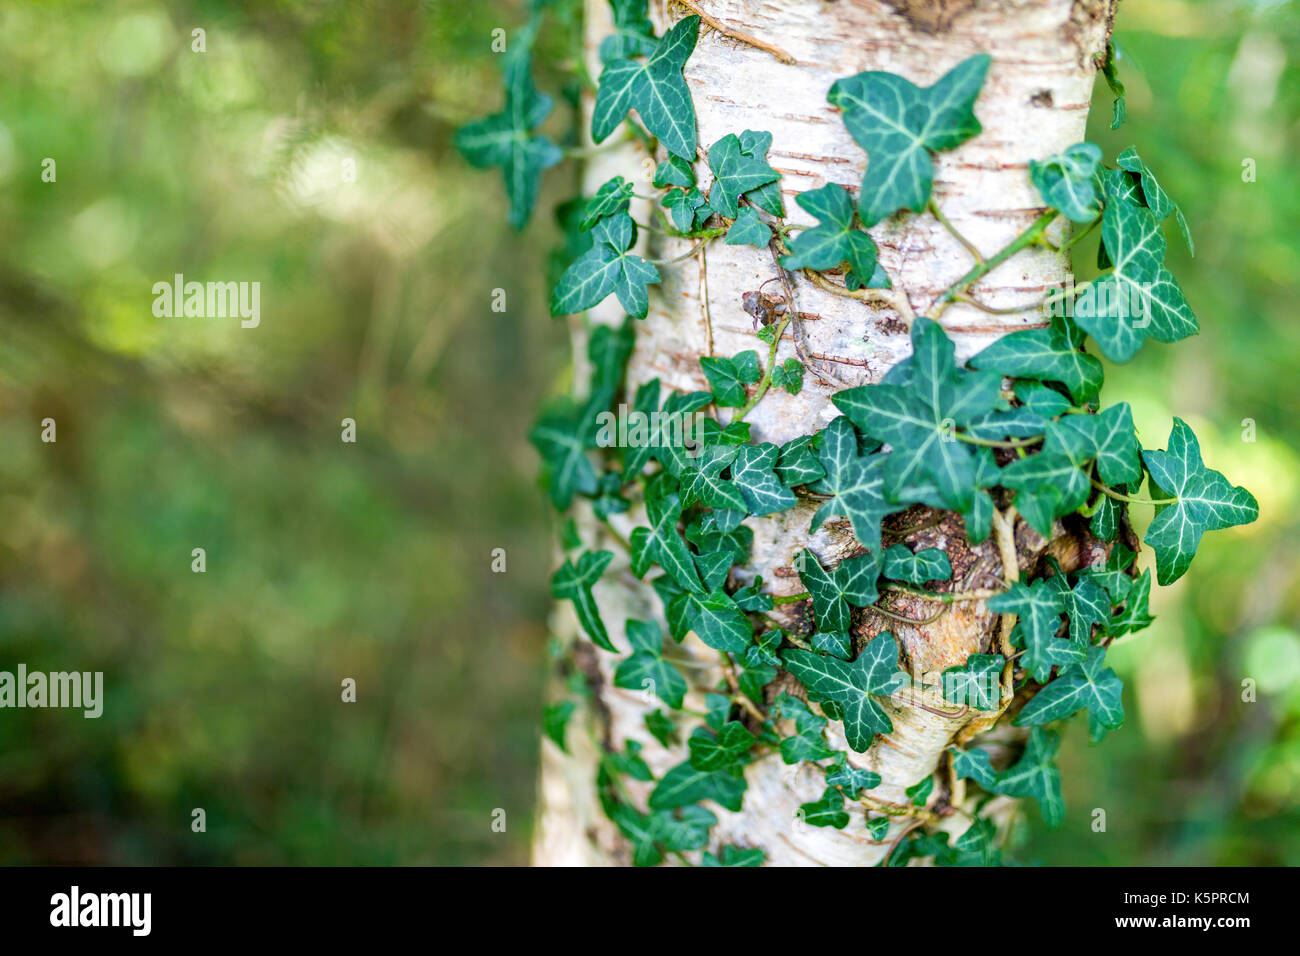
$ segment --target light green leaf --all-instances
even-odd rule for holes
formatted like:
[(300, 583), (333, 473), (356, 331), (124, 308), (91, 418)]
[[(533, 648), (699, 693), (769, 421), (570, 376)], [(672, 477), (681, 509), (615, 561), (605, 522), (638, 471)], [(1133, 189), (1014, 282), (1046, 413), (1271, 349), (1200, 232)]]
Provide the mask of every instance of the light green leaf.
[(817, 801), (801, 804), (800, 808), (804, 822), (811, 826), (820, 827), (831, 827), (835, 829), (843, 829), (849, 822), (849, 815), (844, 809), (844, 796), (838, 789), (828, 786)]
[(755, 350), (747, 350), (729, 358), (707, 356), (700, 359), (701, 367), (712, 388), (714, 399), (719, 406), (740, 407), (746, 403), (747, 397), (744, 385), (758, 382), (761, 377), (761, 370)]
[(725, 771), (700, 771), (691, 766), (690, 761), (685, 761), (666, 772), (652, 792), (648, 802), (651, 809), (669, 809), (693, 804), (703, 799), (710, 799), (732, 812), (739, 812), (747, 784), (743, 776), (735, 776)]

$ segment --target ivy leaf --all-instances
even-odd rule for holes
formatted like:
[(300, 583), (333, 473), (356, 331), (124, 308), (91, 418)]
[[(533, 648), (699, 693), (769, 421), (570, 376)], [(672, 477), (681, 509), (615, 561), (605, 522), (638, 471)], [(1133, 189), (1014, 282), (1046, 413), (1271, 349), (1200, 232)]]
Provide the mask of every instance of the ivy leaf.
[(1005, 335), (969, 360), (971, 367), (994, 371), (1004, 375), (1058, 382), (1066, 387), (1077, 404), (1088, 401), (1099, 392), (1104, 376), (1101, 364), (1096, 358), (1081, 351), (1082, 337), (1059, 315), (1047, 329), (1032, 329)]
[(661, 201), (664, 208), (668, 210), (674, 228), (683, 233), (690, 233), (700, 225), (709, 215), (707, 200), (698, 188), (691, 187), (685, 190), (673, 189), (668, 191)]
[(626, 631), (634, 652), (619, 664), (614, 676), (614, 686), (634, 690), (651, 690), (673, 709), (680, 709), (687, 689), (687, 683), (676, 667), (662, 657), (662, 636), (657, 624), (634, 620), (627, 620)]
[(676, 726), (671, 718), (664, 714), (662, 710), (657, 709), (646, 714), (644, 718), (644, 722), (648, 732), (666, 748), (674, 746), (676, 735)]
[(648, 803), (651, 809), (670, 809), (696, 803), (703, 799), (710, 799), (732, 812), (739, 812), (747, 785), (743, 776), (735, 776), (725, 771), (700, 771), (693, 767), (688, 760), (667, 771), (651, 793)]
[(727, 845), (722, 848), (721, 859), (709, 852), (704, 852), (700, 866), (706, 867), (756, 867), (761, 866), (766, 857), (761, 849), (753, 848), (743, 848), (732, 845)]
[(673, 186), (689, 189), (696, 185), (696, 178), (692, 166), (691, 159), (671, 154), (666, 160), (658, 165), (653, 178), (652, 185), (658, 188), (665, 188)]
[(992, 58), (979, 53), (961, 62), (932, 86), (923, 89), (894, 74), (872, 71), (836, 81), (828, 92), (829, 103), (843, 111), (845, 125), (855, 141), (868, 152), (869, 161), (859, 197), (859, 211), (863, 223), (869, 227), (900, 208), (923, 211), (930, 197), (933, 174), (930, 152), (951, 149), (980, 132), (982, 127), (972, 111)]
[(607, 408), (617, 393), (623, 379), (627, 361), (634, 346), (635, 334), (629, 319), (619, 326), (598, 325), (592, 333), (588, 345), (588, 356), (592, 367), (591, 384), (591, 396), (587, 405), (591, 410)]
[(1114, 268), (1085, 287), (1074, 302), (1074, 321), (1092, 336), (1108, 359), (1118, 362), (1127, 362), (1149, 335), (1163, 342), (1173, 342), (1197, 333), (1199, 326), (1176, 279), (1163, 265), (1166, 244), (1157, 219), (1150, 210), (1124, 201), (1107, 202), (1102, 219), (1102, 242)]
[(1122, 703), (1122, 683), (1111, 668), (1103, 668), (1105, 648), (1097, 646), (1089, 648), (1085, 660), (1063, 670), (1057, 678), (1044, 686), (1024, 707), (1013, 722), (1018, 726), (1042, 724), (1067, 717), (1084, 708), (1089, 711), (1090, 738), (1094, 742), (1100, 741), (1107, 731), (1122, 726), (1124, 718)]
[(987, 789), (992, 789), (996, 776), (987, 751), (977, 748), (962, 750), (949, 748), (954, 772), (958, 778), (966, 777), (975, 781), (978, 785)]
[(700, 359), (701, 367), (712, 388), (714, 400), (719, 406), (742, 407), (747, 401), (744, 385), (758, 382), (761, 377), (761, 370), (756, 351), (746, 350), (730, 358), (706, 356)]
[(844, 796), (837, 788), (828, 786), (818, 800), (800, 805), (803, 821), (813, 827), (831, 827), (835, 829), (843, 829), (849, 822), (849, 815), (844, 809)]
[(1005, 661), (1002, 655), (972, 654), (963, 665), (946, 669), (942, 675), (942, 692), (946, 701), (959, 706), (965, 705), (979, 710), (994, 710), (999, 707), (1001, 691), (1000, 680)]
[(863, 752), (869, 748), (876, 733), (890, 734), (893, 730), (892, 721), (874, 697), (887, 697), (907, 683), (907, 676), (898, 670), (898, 648), (892, 633), (882, 632), (868, 644), (852, 663), (798, 649), (789, 649), (781, 652), (786, 668), (805, 685), (810, 699), (834, 704), (843, 722), (847, 741), (854, 751)]
[(784, 363), (776, 365), (773, 370), (771, 382), (774, 388), (784, 388), (790, 395), (797, 395), (802, 389), (805, 369), (801, 361), (794, 358), (787, 358)]
[(715, 178), (709, 192), (709, 203), (714, 211), (730, 219), (736, 219), (739, 212), (739, 197), (764, 185), (779, 180), (780, 174), (769, 165), (765, 157), (766, 144), (770, 143), (771, 135), (746, 131), (750, 147), (755, 145), (755, 137), (765, 145), (762, 151), (746, 150), (741, 138), (734, 134), (728, 134), (713, 145), (708, 152), (708, 161)]
[(993, 372), (970, 372), (955, 365), (953, 344), (938, 324), (921, 316), (912, 327), (913, 356), (908, 361), (909, 380), (906, 385), (885, 383), (848, 389), (833, 395), (833, 402), (864, 432), (893, 446), (884, 464), (884, 490), (887, 497), (899, 501), (908, 485), (932, 484), (947, 507), (964, 512), (972, 509), (976, 484), (975, 461), (967, 445), (957, 441), (952, 433), (955, 427), (965, 426), (989, 413), (999, 401), (1001, 376)]
[(905, 790), (906, 795), (910, 798), (911, 802), (914, 806), (923, 807), (926, 803), (933, 790), (934, 780), (933, 775), (928, 775), (924, 778)]
[(589, 230), (601, 219), (628, 211), (633, 193), (633, 185), (621, 176), (616, 176), (603, 184), (592, 198), (587, 201), (579, 228), (583, 231)]
[(847, 661), (853, 658), (853, 647), (851, 637), (847, 631), (817, 631), (811, 638), (810, 644), (814, 651), (831, 655)]
[(1144, 540), (1155, 551), (1159, 584), (1167, 585), (1178, 579), (1189, 567), (1204, 532), (1253, 522), (1258, 516), (1258, 503), (1250, 492), (1239, 486), (1234, 486), (1219, 472), (1207, 468), (1203, 465), (1198, 441), (1189, 426), (1179, 418), (1174, 418), (1167, 450), (1143, 450), (1142, 456), (1153, 482), (1161, 491), (1178, 499), (1177, 504), (1157, 507), (1156, 515), (1147, 530)]
[(1095, 219), (1101, 212), (1101, 200), (1098, 189), (1097, 169), (1102, 157), (1102, 149), (1093, 143), (1083, 142), (1071, 146), (1059, 154), (1040, 161), (1031, 160), (1028, 165), (1031, 180), (1047, 203), (1075, 222), (1087, 223)]
[(848, 631), (851, 625), (850, 604), (860, 607), (871, 606), (879, 597), (876, 584), (879, 571), (879, 555), (866, 554), (844, 560), (832, 571), (825, 570), (811, 551), (804, 549), (799, 554), (796, 566), (802, 582), (813, 598), (814, 616), (819, 630), (833, 632)]
[(635, 434), (630, 428), (624, 462), (624, 474), (631, 478), (639, 473), (653, 455), (674, 475), (680, 474), (681, 464), (686, 458), (685, 447), (686, 439), (694, 437), (689, 416), (713, 400), (709, 392), (671, 393), (660, 409), (658, 405), (659, 379), (654, 379), (638, 387), (634, 406), (635, 412), (647, 426), (642, 434)]
[(546, 735), (563, 751), (567, 753), (568, 749), (565, 739), (565, 734), (568, 722), (576, 708), (576, 702), (569, 700), (564, 700), (546, 706), (543, 716), (543, 728)]
[(989, 599), (986, 607), (996, 613), (1013, 613), (1020, 616), (1012, 636), (1012, 643), (1027, 649), (1023, 661), (1025, 668), (1036, 681), (1045, 682), (1053, 666), (1069, 664), (1083, 659), (1083, 648), (1055, 636), (1060, 626), (1060, 619), (1065, 610), (1055, 589), (1040, 578), (1029, 585), (1017, 581), (1004, 593)]
[(614, 60), (648, 55), (654, 50), (655, 38), (652, 24), (647, 17), (647, 0), (609, 0), (613, 20), (614, 32), (601, 41), (599, 52), (602, 63), (608, 63)]
[(861, 792), (879, 786), (882, 780), (881, 775), (848, 764), (846, 756), (842, 751), (838, 753), (839, 762), (835, 769), (827, 774), (826, 781), (828, 785), (841, 788), (847, 797), (854, 800), (858, 799)]
[(1142, 475), (1139, 445), (1133, 423), (1131, 408), (1127, 403), (1120, 403), (1106, 409), (1097, 415), (1071, 415), (1050, 426), (1044, 451), (1065, 450), (1072, 440), (1067, 432), (1073, 432), (1080, 440), (1069, 449), (1075, 458), (1095, 459), (1101, 480), (1112, 487), (1139, 481)]
[(628, 252), (635, 242), (636, 227), (630, 216), (623, 212), (600, 220), (592, 227), (593, 247), (566, 269), (554, 291), (551, 303), (551, 315), (571, 314), (591, 308), (612, 293), (616, 294), (624, 310), (637, 318), (644, 318), (648, 310), (647, 285), (661, 281), (657, 267), (642, 258)]
[(1059, 771), (1053, 762), (1059, 743), (1059, 735), (1034, 726), (1022, 757), (1016, 764), (998, 774), (992, 788), (997, 793), (1020, 797), (1032, 797), (1038, 800), (1042, 816), (1049, 826), (1056, 826), (1064, 817), (1064, 802), (1061, 795)]
[(1050, 539), (1053, 520), (1071, 513), (1086, 503), (1090, 487), (1088, 475), (1067, 454), (1045, 451), (1016, 460), (1001, 471), (1001, 483), (1004, 487), (1018, 491), (1015, 502), (1020, 513), (1039, 534)]
[[(785, 212), (779, 178), (746, 192), (743, 196), (753, 205), (775, 217), (784, 218)], [(739, 137), (742, 153), (748, 156), (765, 158), (772, 145), (772, 133), (744, 130)]]
[(787, 510), (796, 506), (798, 498), (781, 482), (774, 469), (779, 456), (779, 448), (770, 442), (757, 445), (740, 445), (731, 466), (731, 480), (742, 496), (749, 515), (762, 516)]
[(738, 455), (738, 447), (722, 445), (709, 445), (704, 447), (692, 465), (683, 469), (680, 476), (683, 506), (689, 506), (698, 502), (716, 509), (732, 509), (745, 511), (746, 502), (740, 491), (721, 475)]
[(691, 596), (686, 607), (686, 619), (690, 627), (704, 643), (716, 650), (733, 653), (743, 653), (752, 641), (753, 627), (750, 621), (737, 606), (733, 598), (721, 589), (716, 589), (705, 596)]
[(876, 843), (883, 843), (888, 832), (891, 822), (891, 818), (883, 815), (877, 817), (866, 819), (866, 826), (871, 840)]
[(1174, 212), (1182, 235), (1192, 255), (1194, 255), (1194, 246), (1185, 217), (1180, 207), (1173, 202), (1159, 183), (1151, 170), (1138, 154), (1135, 147), (1129, 146), (1118, 156), (1116, 162), (1118, 167), (1137, 175), (1140, 181), (1144, 203), (1161, 222)]
[[(884, 455), (863, 456), (859, 454), (858, 438), (849, 417), (841, 416), (832, 421), (820, 435), (820, 446), (817, 450), (817, 461), (825, 477), (810, 486), (816, 492), (834, 496), (820, 506), (813, 518), (809, 530), (814, 531), (832, 516), (843, 516), (848, 518), (860, 543), (872, 551), (879, 551), (882, 519), (898, 508), (884, 500)], [(805, 473), (811, 473), (811, 465), (805, 465)]]
[(755, 207), (747, 205), (740, 209), (734, 221), (727, 231), (724, 242), (731, 245), (746, 244), (760, 248), (766, 248), (772, 237), (771, 228), (762, 221)]
[(681, 518), (682, 508), (680, 499), (675, 493), (663, 497), (651, 499), (646, 502), (647, 515), (650, 525), (645, 534), (633, 538), (633, 572), (642, 577), (647, 569), (650, 561), (662, 566), (679, 586), (695, 593), (701, 593), (705, 590), (687, 546), (679, 534), (676, 527)]
[(592, 641), (605, 650), (616, 651), (610, 640), (593, 594), (593, 587), (614, 557), (613, 552), (603, 550), (595, 552), (584, 551), (576, 565), (568, 558), (551, 578), (551, 596), (556, 599), (567, 599), (572, 601), (580, 623)]
[(814, 435), (803, 435), (794, 439), (782, 446), (776, 469), (778, 475), (788, 487), (808, 484), (825, 476), (825, 468), (819, 463), (817, 451), (813, 446)]
[(623, 803), (615, 803), (607, 809), (607, 814), (622, 834), (633, 846), (633, 865), (639, 867), (657, 866), (662, 861), (662, 854), (655, 842), (655, 834), (652, 828), (652, 818)]
[(624, 58), (612, 60), (605, 65), (600, 77), (592, 119), (593, 142), (600, 143), (614, 131), (631, 108), (636, 110), (647, 128), (674, 154), (686, 158), (694, 157), (697, 144), (694, 107), (682, 70), (694, 49), (698, 34), (699, 16), (691, 15), (678, 22), (658, 42), (644, 63)]
[(713, 813), (698, 805), (690, 805), (674, 811), (664, 810), (656, 812), (651, 818), (650, 830), (654, 842), (670, 853), (700, 849), (707, 843), (709, 830), (718, 822)]
[(696, 727), (688, 740), (691, 766), (698, 770), (711, 771), (727, 769), (747, 762), (747, 753), (758, 740), (740, 721), (728, 721), (716, 732), (703, 727)]
[(1105, 54), (1105, 59), (1101, 66), (1101, 71), (1114, 98), (1113, 107), (1113, 116), (1110, 129), (1117, 130), (1126, 119), (1125, 86), (1119, 78), (1116, 63), (1118, 54), (1112, 42), (1108, 39)]
[(550, 497), (557, 510), (567, 509), (576, 493), (593, 494), (598, 490), (598, 479), (594, 468), (586, 453), (587, 448), (594, 444), (593, 422), (583, 409), (562, 406), (544, 414), (529, 433), (529, 439), (542, 457)]
[(1149, 599), (1151, 587), (1151, 573), (1149, 569), (1144, 571), (1136, 580), (1132, 580), (1132, 584), (1125, 597), (1123, 609), (1109, 621), (1109, 633), (1117, 638), (1144, 629), (1154, 621), (1154, 617), (1149, 613)]
[(516, 46), (521, 53), (508, 55), (504, 72), (505, 104), (502, 111), (462, 127), (455, 134), (453, 143), (469, 163), (478, 168), (501, 166), (509, 205), (509, 220), (516, 229), (521, 229), (527, 221), (537, 198), (541, 171), (560, 162), (563, 152), (546, 137), (532, 135), (531, 131), (548, 116), (552, 108), (552, 98), (538, 92), (533, 84), (530, 72), (531, 56), (526, 46)]
[(792, 271), (806, 268), (818, 271), (833, 270), (845, 262), (858, 287), (870, 282), (875, 271), (877, 260), (876, 246), (868, 233), (853, 226), (854, 213), (849, 194), (840, 186), (832, 183), (796, 196), (796, 202), (819, 221), (817, 226), (800, 231), (788, 244), (793, 254), (782, 258), (781, 265)]
[(919, 585), (929, 581), (948, 580), (952, 575), (951, 564), (945, 552), (936, 548), (927, 548), (914, 553), (905, 544), (896, 544), (884, 551), (884, 577)]
[(729, 548), (695, 555), (694, 559), (706, 587), (711, 590), (721, 587), (725, 581), (733, 564), (733, 556)]
[(791, 765), (806, 761), (813, 762), (831, 757), (835, 752), (825, 744), (823, 730), (827, 722), (826, 718), (811, 711), (803, 702), (788, 694), (783, 693), (777, 698), (775, 709), (781, 718), (795, 721), (795, 735), (781, 739), (779, 747), (784, 764)]

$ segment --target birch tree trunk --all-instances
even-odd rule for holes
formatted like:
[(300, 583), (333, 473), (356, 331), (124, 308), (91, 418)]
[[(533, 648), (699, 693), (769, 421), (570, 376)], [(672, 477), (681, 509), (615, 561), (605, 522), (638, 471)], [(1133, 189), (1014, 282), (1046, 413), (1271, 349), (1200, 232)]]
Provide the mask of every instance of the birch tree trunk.
[[(833, 182), (857, 192), (867, 159), (825, 97), (833, 81), (866, 70), (890, 71), (927, 86), (971, 54), (990, 52), (993, 66), (974, 108), (984, 130), (961, 146), (936, 156), (933, 197), (951, 223), (986, 256), (1002, 248), (1044, 210), (1027, 174), (1027, 164), (1082, 140), (1099, 57), (1109, 35), (1115, 0), (701, 0), (693, 5), (727, 28), (770, 43), (793, 56), (794, 64), (705, 26), (686, 69), (704, 149), (727, 134), (753, 128), (774, 134), (768, 161), (778, 170), (790, 222), (810, 222), (793, 196)], [(892, 307), (828, 293), (800, 277), (792, 286), (801, 321), (787, 329), (777, 359), (795, 356), (797, 324), (812, 367), (798, 396), (772, 389), (748, 416), (753, 440), (781, 443), (824, 427), (838, 413), (829, 398), (843, 387), (872, 383), (910, 352), (904, 308), (919, 314), (972, 265), (972, 256), (933, 215), (903, 212), (870, 229), (901, 300)], [(617, 658), (584, 641), (567, 602), (555, 612), (554, 631), (574, 646), (596, 701), (570, 720), (568, 755), (545, 741), (533, 859), (538, 865), (628, 864), (631, 850), (600, 809), (593, 780), (601, 748), (637, 739), (656, 777), (685, 758), (685, 745), (670, 752), (647, 734), (642, 716), (658, 704), (611, 685)], [(759, 348), (741, 297), (779, 274), (769, 252), (712, 242), (701, 255), (662, 268), (663, 280), (645, 321), (637, 324), (637, 346), (627, 373), (629, 390), (652, 377), (680, 390), (708, 389), (698, 358)], [(813, 766), (763, 759), (749, 765), (743, 810), (735, 815), (717, 807), (716, 841), (763, 849), (770, 865), (873, 865), (914, 821), (900, 816), (883, 842), (872, 842), (863, 824), (863, 806), (849, 803), (850, 824), (842, 830), (808, 827), (798, 821), (798, 806), (819, 797), (825, 783)], [(952, 706), (921, 698), (888, 704), (895, 731), (850, 761), (883, 777), (872, 799), (905, 806), (905, 790), (936, 771), (948, 744), (989, 732), (973, 711), (951, 718)], [(1043, 323), (1036, 303), (1068, 279), (1068, 258), (1041, 245), (1020, 253), (991, 272), (974, 289), (984, 305), (1024, 312), (994, 315), (957, 302), (942, 315), (961, 362), (1007, 331)], [(951, 590), (994, 588), (1051, 548), (1067, 567), (1079, 565), (1080, 541), (1062, 529), (1049, 543), (1019, 521), (1014, 525), (1015, 569), (993, 539), (972, 548), (956, 515), (942, 513), (931, 527), (899, 540), (947, 551), (954, 569)], [(858, 547), (845, 520), (808, 532), (816, 502), (780, 514), (747, 520), (755, 535), (751, 562), (736, 575), (745, 584), (758, 574), (777, 596), (804, 591), (791, 562), (806, 546), (829, 565)], [(962, 664), (970, 654), (995, 650), (1000, 621), (979, 602), (955, 604), (933, 624), (913, 627), (866, 611), (857, 641), (890, 629), (902, 647), (904, 669), (923, 674)], [(617, 556), (594, 592), (615, 643), (626, 648), (621, 625), (627, 617), (662, 621), (662, 607), (650, 586), (631, 575), (623, 549), (591, 519), (582, 527), (589, 546), (610, 548)], [(587, 195), (610, 176), (621, 174), (647, 188), (653, 165), (638, 145), (597, 154), (585, 177)], [(724, 677), (718, 655), (691, 634), (680, 649), (697, 660), (686, 708), (702, 711), (703, 692)], [(969, 819), (950, 810), (963, 803), (962, 787), (941, 777), (929, 805), (945, 813), (939, 826), (960, 833)], [(606, 0), (587, 0), (588, 66), (598, 76), (596, 48), (610, 26)], [(575, 354), (581, 376), (587, 323), (623, 320), (613, 297), (574, 323)], [(660, 31), (692, 11), (671, 0), (651, 0), (652, 14)], [(892, 595), (881, 604), (902, 617), (924, 620), (934, 606)], [(650, 257), (674, 257), (690, 249), (685, 240), (643, 235)], [(646, 521), (642, 509), (613, 518), (622, 533)], [(830, 745), (847, 750), (839, 723), (827, 728)], [(1005, 819), (1014, 802), (997, 797), (1003, 806), (984, 809)], [(1013, 749), (1015, 741), (1000, 727), (992, 732)], [(701, 187), (707, 186), (707, 164), (698, 163)], [(1059, 243), (1062, 219), (1048, 236)]]

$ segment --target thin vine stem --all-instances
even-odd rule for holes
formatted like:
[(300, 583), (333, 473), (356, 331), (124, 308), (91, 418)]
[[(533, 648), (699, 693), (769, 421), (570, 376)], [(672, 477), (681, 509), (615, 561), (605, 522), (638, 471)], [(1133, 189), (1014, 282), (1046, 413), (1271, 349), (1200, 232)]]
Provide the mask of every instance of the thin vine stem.
[(1157, 506), (1177, 504), (1180, 500), (1179, 498), (1142, 498), (1128, 495), (1115, 490), (1095, 479), (1091, 479), (1092, 486), (1111, 498), (1128, 503)]
[(1040, 237), (1059, 214), (1056, 209), (1048, 209), (1029, 226), (1002, 249), (982, 262), (977, 262), (969, 271), (941, 293), (931, 310), (931, 318), (936, 318), (946, 304), (955, 299), (958, 294), (966, 292), (973, 284), (1009, 258), (1025, 248), (1036, 243)]

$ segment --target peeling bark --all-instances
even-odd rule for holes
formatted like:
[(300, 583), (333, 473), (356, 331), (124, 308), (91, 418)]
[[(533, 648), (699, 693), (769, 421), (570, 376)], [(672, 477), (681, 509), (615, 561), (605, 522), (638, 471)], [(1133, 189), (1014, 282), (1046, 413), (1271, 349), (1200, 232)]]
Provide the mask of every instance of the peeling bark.
[[(1110, 29), (1114, 0), (701, 0), (695, 5), (728, 27), (755, 36), (793, 55), (795, 64), (706, 28), (686, 69), (704, 149), (728, 133), (751, 129), (773, 132), (769, 163), (779, 170), (789, 221), (810, 223), (793, 196), (833, 181), (857, 192), (866, 159), (825, 97), (834, 80), (868, 69), (892, 71), (926, 86), (972, 53), (989, 52), (994, 60), (975, 110), (984, 131), (935, 161), (934, 198), (953, 225), (986, 255), (1001, 249), (1044, 209), (1027, 175), (1027, 163), (1082, 140), (1096, 68)], [(743, 296), (778, 274), (766, 251), (712, 242), (703, 254), (662, 269), (664, 280), (638, 333), (628, 376), (629, 388), (656, 376), (669, 388), (707, 389), (697, 360), (754, 348), (767, 355), (741, 305)], [(638, 739), (656, 776), (685, 758), (685, 746), (669, 752), (647, 734), (642, 716), (659, 704), (611, 686), (617, 656), (593, 649), (601, 706), (576, 713), (569, 728), (570, 755), (545, 742), (533, 860), (540, 864), (627, 864), (625, 843), (600, 810), (593, 783), (600, 746)], [(819, 429), (838, 414), (829, 398), (843, 386), (874, 382), (911, 351), (901, 302), (890, 305), (833, 295), (800, 277), (793, 284), (808, 354), (815, 362), (798, 397), (771, 390), (748, 416), (754, 440), (781, 443)], [(787, 767), (771, 757), (750, 765), (743, 812), (718, 810), (717, 842), (761, 847), (771, 864), (872, 865), (915, 818), (899, 817), (882, 843), (872, 843), (863, 825), (864, 806), (849, 801), (850, 823), (843, 831), (807, 827), (795, 819), (799, 804), (821, 796), (822, 773), (807, 765)], [(939, 769), (948, 744), (986, 732), (988, 720), (934, 699), (897, 697), (887, 706), (896, 729), (851, 762), (882, 774), (883, 783), (867, 794), (875, 802), (906, 805), (906, 789)], [(941, 320), (963, 361), (1005, 332), (1041, 323), (1036, 304), (1069, 275), (1066, 257), (1042, 247), (1021, 252), (982, 279), (972, 291), (987, 306), (1025, 311), (995, 315), (955, 302)], [(971, 266), (970, 253), (932, 216), (902, 213), (871, 229), (882, 263), (918, 315)], [(863, 609), (854, 621), (858, 647), (884, 629), (897, 635), (905, 669), (926, 673), (961, 664), (972, 653), (997, 651), (1000, 620), (979, 601), (954, 603), (933, 623), (909, 625)], [(790, 563), (807, 546), (827, 565), (862, 550), (845, 521), (807, 532), (816, 503), (803, 501), (792, 511), (747, 521), (755, 533), (752, 560), (734, 574), (744, 584), (759, 574), (773, 593), (786, 596), (804, 591)], [(886, 522), (894, 540), (947, 551), (955, 572), (945, 589), (967, 591), (999, 587), (1005, 569), (995, 540), (970, 546), (959, 517), (917, 507)], [(583, 537), (617, 556), (595, 593), (617, 645), (628, 617), (662, 620), (662, 608), (650, 587), (631, 576), (623, 550), (588, 519)], [(1060, 527), (1050, 543), (1019, 521), (1014, 528), (1017, 575), (1033, 570), (1049, 550), (1069, 569), (1085, 564), (1098, 545), (1079, 529)], [(618, 173), (647, 186), (654, 165), (634, 146), (599, 153), (586, 175), (586, 192)], [(690, 635), (677, 651), (695, 660), (686, 708), (702, 709), (703, 691), (724, 677), (718, 654)], [(942, 772), (928, 807), (943, 828), (961, 832), (968, 818), (950, 809), (963, 801), (960, 785), (952, 793)], [(897, 615), (922, 622), (937, 610), (932, 601), (892, 592), (880, 604)], [(599, 73), (593, 50), (610, 28), (605, 0), (588, 0), (588, 34), (593, 76)], [(690, 249), (684, 240), (642, 236), (651, 257), (675, 257)], [(669, 0), (650, 4), (661, 30), (689, 11)], [(562, 639), (582, 640), (568, 605), (557, 610), (553, 626)], [(619, 322), (623, 316), (609, 300), (584, 321)], [(996, 759), (1011, 756), (1001, 727), (986, 736)], [(613, 520), (624, 535), (645, 517), (638, 508)], [(575, 319), (573, 330), (581, 380), (585, 322)], [(1000, 797), (984, 811), (1004, 820), (1016, 803)], [(795, 355), (794, 322), (781, 342), (778, 361)], [(797, 632), (802, 605), (777, 606)], [(830, 745), (848, 750), (838, 723), (830, 722)], [(707, 164), (700, 163), (701, 189), (708, 186)], [(635, 217), (646, 222), (649, 210), (633, 206)], [(1061, 240), (1059, 220), (1048, 237)], [(632, 794), (644, 800), (648, 784)]]

